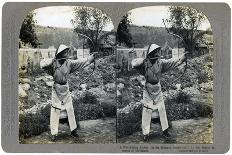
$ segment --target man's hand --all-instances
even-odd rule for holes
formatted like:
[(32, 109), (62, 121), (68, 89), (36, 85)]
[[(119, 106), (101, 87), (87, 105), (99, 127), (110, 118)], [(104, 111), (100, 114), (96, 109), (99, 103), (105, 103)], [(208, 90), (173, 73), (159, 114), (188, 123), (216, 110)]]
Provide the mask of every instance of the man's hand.
[(43, 68), (53, 64), (53, 59), (51, 58), (47, 59), (42, 59), (40, 63), (40, 66), (43, 70)]
[(95, 59), (98, 53), (99, 52), (93, 52), (92, 55), (94, 58)]
[(137, 59), (133, 59), (131, 63), (132, 68), (138, 67), (139, 66), (143, 64), (144, 60), (144, 58), (135, 58)]
[(89, 60), (89, 64), (93, 62), (95, 60), (97, 53), (98, 52), (93, 52), (90, 56), (88, 62)]
[(57, 60), (54, 58), (52, 58), (52, 64)]
[(190, 52), (186, 51), (179, 59), (179, 65), (186, 61), (187, 57), (187, 54)]

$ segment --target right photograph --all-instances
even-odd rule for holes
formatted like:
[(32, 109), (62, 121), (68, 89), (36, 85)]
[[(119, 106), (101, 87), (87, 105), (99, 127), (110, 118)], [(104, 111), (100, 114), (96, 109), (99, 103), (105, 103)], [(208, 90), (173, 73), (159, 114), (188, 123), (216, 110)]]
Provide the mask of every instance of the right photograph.
[(163, 144), (167, 143), (186, 144), (209, 144), (213, 143), (213, 64), (213, 54), (214, 50), (213, 43), (213, 32), (208, 19), (200, 10), (185, 6), (150, 6), (131, 10), (124, 15), (118, 26), (116, 38), (117, 42), (116, 62), (117, 92), (117, 143), (146, 143)]

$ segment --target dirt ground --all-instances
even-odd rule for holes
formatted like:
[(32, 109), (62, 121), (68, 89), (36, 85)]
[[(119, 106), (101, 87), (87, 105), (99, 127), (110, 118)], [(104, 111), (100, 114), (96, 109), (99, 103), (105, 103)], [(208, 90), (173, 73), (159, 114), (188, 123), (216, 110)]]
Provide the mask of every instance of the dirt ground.
[(25, 139), (22, 143), (27, 144), (45, 144), (54, 143), (61, 144), (82, 143), (99, 143), (106, 144), (115, 143), (116, 141), (116, 129), (115, 118), (107, 118), (103, 119), (91, 120), (84, 121), (80, 121), (80, 127), (78, 131), (80, 138), (76, 139), (70, 136), (70, 132), (69, 127), (65, 124), (61, 124), (59, 127), (59, 134), (56, 142), (51, 141), (49, 131), (45, 132), (41, 134), (40, 135)]
[(118, 143), (141, 143), (139, 144), (146, 143), (154, 143), (158, 144), (167, 143), (175, 143), (179, 144), (184, 143), (213, 143), (213, 120), (208, 118), (197, 118), (199, 119), (194, 119), (182, 120), (174, 121), (173, 120), (172, 125), (173, 126), (169, 133), (173, 136), (169, 139), (167, 139), (162, 136), (162, 131), (160, 125), (156, 124), (151, 124), (151, 129), (150, 138), (148, 142), (145, 142), (141, 139), (143, 138), (142, 133), (141, 131), (135, 133), (129, 136), (127, 136), (118, 139)]
[[(155, 144), (166, 143), (179, 143), (177, 144), (186, 143), (213, 143), (213, 120), (208, 118), (197, 118), (199, 119), (180, 120), (172, 122), (173, 126), (170, 132), (173, 138), (169, 139), (162, 138), (162, 134), (161, 127), (157, 124), (152, 124), (151, 129), (151, 134), (149, 142), (144, 142), (142, 139), (142, 135), (141, 130), (129, 136), (122, 137), (117, 139), (117, 143), (151, 143)], [(33, 137), (25, 139), (22, 143), (27, 144), (42, 144), (55, 143), (60, 144), (83, 143), (96, 143), (101, 144), (112, 143), (116, 143), (115, 122), (116, 122), (115, 118), (105, 118), (107, 119), (88, 120), (84, 121), (80, 121), (80, 126), (79, 133), (80, 137), (77, 139), (71, 138), (69, 128), (65, 124), (60, 125), (58, 138), (56, 142), (52, 142), (50, 139), (50, 135), (49, 131)]]

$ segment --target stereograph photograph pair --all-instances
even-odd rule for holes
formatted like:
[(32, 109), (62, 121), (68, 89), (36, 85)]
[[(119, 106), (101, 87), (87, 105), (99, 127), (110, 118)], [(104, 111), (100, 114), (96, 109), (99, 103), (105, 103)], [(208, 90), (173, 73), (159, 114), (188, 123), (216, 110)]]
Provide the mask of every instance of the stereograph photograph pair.
[[(14, 27), (8, 30), (12, 33), (16, 33), (18, 37), (10, 49), (14, 50), (16, 69), (18, 74), (7, 78), (18, 79), (12, 83), (16, 89), (16, 114), (9, 117), (3, 115), (2, 119), (3, 125), (2, 139), (6, 142), (7, 136), (13, 136), (9, 133), (4, 136), (3, 132), (17, 133), (14, 137), (17, 141), (16, 148), (21, 144), (33, 144), (34, 149), (41, 144), (69, 144), (78, 148), (98, 144), (105, 144), (104, 149), (96, 151), (96, 147), (89, 150), (82, 148), (74, 150), (72, 152), (123, 152), (127, 153), (136, 152), (168, 152), (197, 153), (226, 152), (229, 138), (225, 139), (229, 125), (223, 125), (229, 118), (229, 113), (226, 114), (229, 106), (229, 92), (223, 93), (229, 89), (229, 73), (228, 69), (230, 58), (230, 44), (225, 44), (230, 41), (230, 10), (227, 4), (204, 4), (199, 3), (194, 5), (177, 3), (165, 3), (161, 4), (151, 3), (137, 3), (133, 4), (122, 3), (31, 3), (23, 5), (19, 3), (8, 3), (3, 8), (3, 31), (13, 20), (7, 23), (6, 18), (10, 10), (24, 8), (29, 11), (20, 12), (21, 23), (17, 33)], [(116, 150), (104, 151), (109, 143), (116, 146)], [(212, 8), (225, 8), (216, 13), (219, 15), (212, 16)], [(13, 110), (3, 104), (2, 111), (6, 113)], [(225, 18), (220, 20), (228, 21), (224, 26), (218, 18), (224, 14)], [(6, 122), (16, 118), (15, 127), (9, 127), (13, 124)], [(224, 139), (224, 146), (216, 146)], [(54, 150), (47, 149), (46, 152), (56, 151)], [(63, 152), (70, 152), (67, 145), (67, 149)], [(12, 131), (6, 131), (8, 126)], [(27, 152), (34, 152), (27, 149)], [(4, 64), (4, 54), (2, 58)], [(57, 147), (57, 152), (61, 149)]]

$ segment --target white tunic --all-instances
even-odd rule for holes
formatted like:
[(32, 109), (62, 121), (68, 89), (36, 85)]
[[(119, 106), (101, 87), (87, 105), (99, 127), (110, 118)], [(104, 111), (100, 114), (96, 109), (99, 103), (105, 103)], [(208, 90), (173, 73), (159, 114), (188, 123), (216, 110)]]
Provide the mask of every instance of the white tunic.
[(71, 131), (77, 128), (76, 123), (73, 106), (71, 94), (70, 94), (68, 82), (67, 83), (68, 75), (71, 73), (81, 69), (90, 64), (89, 59), (90, 58), (83, 58), (85, 59), (70, 60), (66, 60), (63, 64), (59, 66), (58, 62), (55, 62), (51, 59), (46, 59), (42, 60), (40, 64), (41, 68), (47, 69), (49, 73), (53, 76), (55, 82), (52, 88), (52, 102), (51, 107), (50, 124), (51, 134), (55, 136), (58, 132), (59, 119), (62, 118), (68, 118), (69, 123)]
[(141, 74), (145, 76), (146, 80), (145, 87), (143, 91), (143, 98), (140, 103), (143, 103), (142, 122), (142, 130), (144, 135), (145, 135), (149, 134), (150, 130), (151, 117), (155, 118), (159, 117), (160, 118), (161, 126), (163, 131), (167, 129), (168, 127), (168, 123), (167, 116), (164, 103), (163, 94), (161, 89), (160, 80), (162, 73), (163, 73), (176, 67), (181, 64), (180, 63), (179, 59), (168, 59), (170, 60), (158, 59), (153, 65), (150, 61), (145, 62), (145, 60), (141, 58), (137, 58), (132, 61), (132, 66), (138, 70)]
[[(158, 91), (154, 94), (150, 94), (145, 88), (143, 91), (143, 100), (139, 101), (144, 104), (143, 105), (142, 120), (142, 126), (143, 134), (145, 135), (149, 134), (150, 130), (151, 117), (152, 118), (160, 118), (161, 126), (163, 131), (167, 129), (168, 127), (168, 123), (166, 111), (163, 97), (163, 92), (162, 94), (160, 83), (159, 83), (154, 87), (157, 87)], [(157, 98), (152, 98), (151, 95), (155, 95), (156, 97)]]

